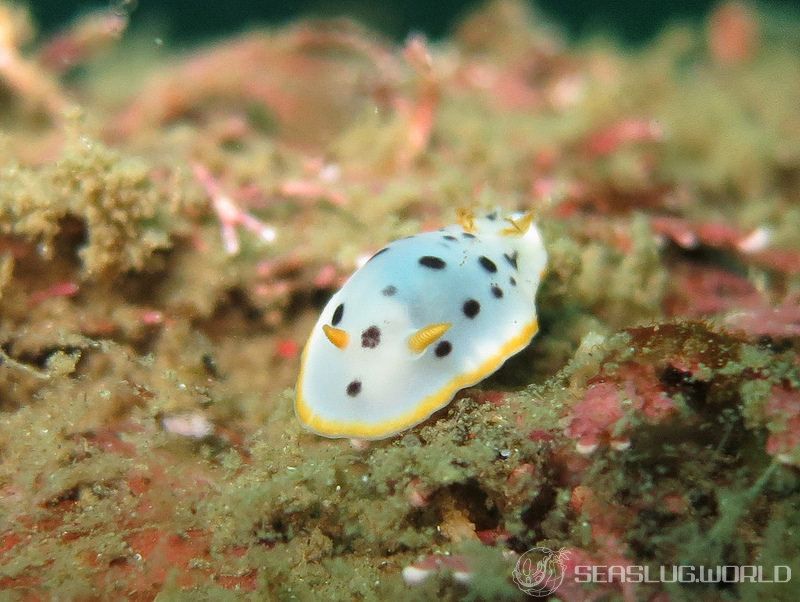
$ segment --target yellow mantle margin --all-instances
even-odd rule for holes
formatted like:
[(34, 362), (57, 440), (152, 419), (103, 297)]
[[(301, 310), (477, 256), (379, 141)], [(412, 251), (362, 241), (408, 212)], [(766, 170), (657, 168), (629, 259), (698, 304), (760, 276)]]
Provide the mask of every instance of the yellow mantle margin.
[(421, 422), (437, 410), (445, 406), (452, 398), (458, 390), (475, 384), (498, 369), (504, 361), (527, 346), (538, 330), (538, 321), (534, 319), (515, 336), (505, 343), (495, 355), (485, 361), (477, 368), (469, 372), (456, 376), (438, 391), (426, 397), (411, 411), (397, 418), (385, 422), (372, 424), (358, 421), (349, 422), (325, 419), (314, 412), (305, 401), (302, 389), (308, 346), (304, 349), (301, 360), (301, 366), (296, 389), (295, 411), (300, 421), (310, 430), (318, 434), (329, 437), (345, 437), (367, 439), (382, 439), (399, 432)]

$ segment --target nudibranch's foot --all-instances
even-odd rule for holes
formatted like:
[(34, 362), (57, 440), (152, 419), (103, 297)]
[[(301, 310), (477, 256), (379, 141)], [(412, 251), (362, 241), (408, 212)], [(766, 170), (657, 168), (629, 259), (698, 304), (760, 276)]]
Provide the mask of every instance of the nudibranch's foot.
[(349, 441), (352, 448), (357, 451), (367, 451), (371, 446), (371, 441), (365, 439), (351, 438)]

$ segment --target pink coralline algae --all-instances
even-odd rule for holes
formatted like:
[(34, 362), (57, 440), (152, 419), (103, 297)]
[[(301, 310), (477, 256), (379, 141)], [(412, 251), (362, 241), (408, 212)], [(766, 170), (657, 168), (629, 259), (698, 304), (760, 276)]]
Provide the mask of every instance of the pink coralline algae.
[(611, 437), (616, 426), (620, 424), (624, 416), (621, 400), (616, 384), (609, 382), (598, 382), (589, 387), (583, 399), (575, 405), (572, 411), (572, 419), (566, 431), (566, 435), (577, 440), (577, 448), (580, 453), (592, 453), (602, 441), (607, 440)]
[(620, 381), (601, 380), (590, 384), (583, 398), (572, 408), (571, 419), (566, 431), (568, 437), (577, 440), (576, 445), (578, 452), (585, 454), (591, 453), (601, 444), (608, 443), (613, 449), (624, 450), (630, 446), (629, 431), (634, 421), (641, 419), (654, 424), (672, 413), (675, 408), (672, 402), (659, 387), (653, 366), (625, 364), (616, 376)]
[(34, 292), (29, 299), (29, 305), (33, 307), (48, 299), (56, 297), (73, 297), (79, 292), (80, 288), (77, 283), (70, 281), (64, 281), (53, 285), (45, 289)]
[(795, 337), (800, 336), (800, 295), (789, 296), (780, 304), (774, 307), (766, 305), (734, 313), (727, 318), (726, 323), (732, 330), (741, 330), (750, 335), (758, 336), (787, 337)]
[(669, 240), (684, 249), (693, 249), (703, 246), (733, 253), (746, 263), (751, 263), (768, 270), (793, 274), (800, 272), (800, 253), (793, 249), (778, 248), (772, 245), (772, 233), (768, 227), (763, 226), (747, 231), (732, 225), (718, 221), (712, 221), (696, 223), (688, 219), (670, 216), (653, 216), (651, 220), (651, 226), (655, 234)]
[(216, 179), (205, 166), (195, 162), (193, 168), (196, 179), (202, 184), (212, 201), (213, 208), (220, 222), (224, 246), (227, 253), (234, 256), (239, 252), (240, 244), (236, 228), (241, 226), (259, 236), (263, 241), (270, 243), (274, 241), (277, 235), (277, 231), (273, 226), (263, 223), (251, 214), (240, 209), (229, 195), (225, 193)]
[(765, 414), (770, 421), (768, 425), (770, 433), (767, 440), (766, 451), (783, 463), (792, 464), (800, 464), (800, 390), (781, 387), (772, 387), (771, 397), (767, 404)]
[[(558, 591), (559, 597), (570, 601), (585, 600), (587, 595), (586, 587), (577, 579), (579, 572), (578, 567), (595, 566), (611, 566), (626, 567), (632, 564), (625, 538), (626, 525), (632, 520), (635, 510), (613, 506), (599, 496), (590, 486), (580, 485), (573, 489), (569, 505), (584, 518), (590, 526), (594, 542), (592, 551), (575, 547), (567, 549), (564, 554), (564, 568), (565, 579)], [(607, 583), (601, 585), (592, 593), (598, 597), (606, 596), (614, 592), (621, 593), (624, 600), (636, 600), (636, 583), (623, 583), (615, 579), (609, 579)]]
[(663, 140), (663, 131), (660, 125), (655, 121), (647, 119), (629, 118), (614, 124), (591, 135), (586, 142), (584, 148), (591, 157), (603, 157), (614, 153), (622, 146), (626, 144), (646, 142), (657, 142)]
[(402, 574), (404, 581), (409, 585), (417, 585), (423, 582), (434, 573), (438, 571), (448, 571), (452, 572), (453, 578), (456, 582), (467, 583), (471, 578), (472, 572), (466, 561), (465, 557), (456, 555), (452, 556), (433, 554), (422, 559), (404, 568)]
[[(766, 304), (764, 297), (747, 278), (723, 269), (711, 266), (678, 266), (673, 272), (673, 292), (666, 304), (666, 309), (670, 315), (678, 315), (696, 318), (710, 316), (715, 314), (734, 311), (739, 316), (744, 309), (760, 312)], [(735, 329), (737, 324), (731, 324)]]
[(711, 55), (716, 62), (723, 65), (734, 65), (743, 63), (753, 58), (760, 44), (760, 36), (758, 18), (751, 8), (743, 3), (734, 1), (722, 4), (711, 15), (708, 26), (708, 44)]

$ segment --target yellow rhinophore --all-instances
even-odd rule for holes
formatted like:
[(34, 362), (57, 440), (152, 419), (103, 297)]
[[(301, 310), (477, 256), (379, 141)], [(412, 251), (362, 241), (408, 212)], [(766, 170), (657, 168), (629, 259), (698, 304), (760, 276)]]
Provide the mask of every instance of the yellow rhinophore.
[(520, 236), (526, 234), (534, 220), (534, 210), (530, 210), (521, 217), (517, 219), (509, 218), (505, 218), (505, 221), (509, 222), (511, 226), (502, 230), (500, 234), (511, 236)]
[(448, 322), (443, 323), (434, 323), (424, 327), (415, 332), (408, 340), (408, 345), (411, 350), (416, 353), (420, 353), (425, 350), (428, 346), (440, 338), (446, 332), (451, 328), (452, 324)]
[(471, 208), (459, 208), (456, 214), (458, 223), (461, 225), (465, 232), (472, 233), (476, 231), (474, 214)]
[(338, 348), (341, 349), (345, 349), (349, 342), (349, 334), (344, 330), (327, 325), (322, 326), (324, 333), (330, 342)]

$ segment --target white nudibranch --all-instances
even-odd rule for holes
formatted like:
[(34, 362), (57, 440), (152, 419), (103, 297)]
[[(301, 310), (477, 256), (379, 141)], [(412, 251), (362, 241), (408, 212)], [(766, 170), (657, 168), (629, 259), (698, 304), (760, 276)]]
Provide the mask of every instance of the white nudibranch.
[(528, 345), (538, 329), (534, 299), (546, 265), (547, 254), (530, 212), (499, 219), (495, 213), (476, 219), (468, 212), (461, 212), (460, 224), (395, 241), (376, 253), (364, 266), (357, 270), (325, 306), (304, 349), (297, 383), (295, 407), (299, 420), (308, 429), (322, 436), (367, 439), (383, 439), (416, 425), (450, 402), (458, 390), (478, 383)]

